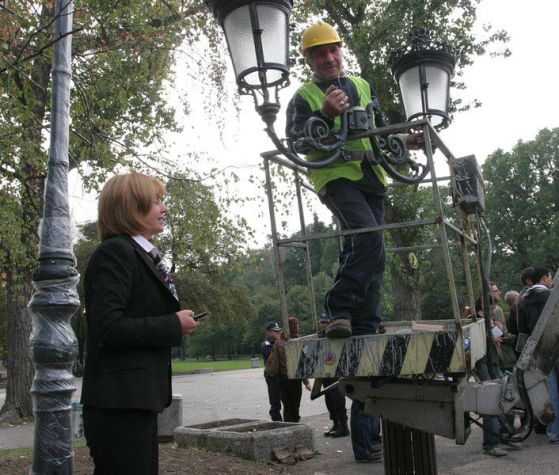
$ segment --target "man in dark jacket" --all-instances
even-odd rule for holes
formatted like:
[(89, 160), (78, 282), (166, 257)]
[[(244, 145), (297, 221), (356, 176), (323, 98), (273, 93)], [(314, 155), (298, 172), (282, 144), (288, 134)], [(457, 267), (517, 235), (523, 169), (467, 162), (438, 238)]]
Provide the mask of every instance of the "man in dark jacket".
[(550, 294), (550, 289), (552, 285), (552, 277), (551, 272), (548, 268), (542, 267), (534, 267), (532, 276), (534, 284), (528, 290), (520, 301), (518, 310), (519, 314), (519, 331), (523, 333), (531, 334), (537, 322)]
[[(534, 329), (550, 295), (553, 280), (551, 272), (548, 268), (535, 266), (532, 271), (532, 280), (534, 283), (522, 297), (518, 305), (518, 323), (520, 332), (530, 335)], [(546, 431), (549, 442), (553, 444), (559, 444), (559, 391), (558, 387), (559, 377), (559, 360), (554, 363), (553, 368), (548, 376), (548, 381), (551, 399), (556, 415), (554, 421), (547, 425)]]
[[(269, 414), (270, 414), (272, 421), (282, 421), (281, 410), (281, 402), (278, 378), (276, 377), (265, 374), (265, 378), (268, 390), (268, 394), (270, 406)], [(278, 322), (271, 322), (266, 327), (266, 336), (261, 346), (261, 353), (264, 359), (264, 367), (274, 347), (275, 342), (280, 335), (281, 329), (277, 323)]]

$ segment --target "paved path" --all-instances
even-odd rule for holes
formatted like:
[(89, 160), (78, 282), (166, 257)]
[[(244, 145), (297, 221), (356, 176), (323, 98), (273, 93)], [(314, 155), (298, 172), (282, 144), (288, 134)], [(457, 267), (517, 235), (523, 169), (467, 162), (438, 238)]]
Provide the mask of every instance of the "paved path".
[[(262, 376), (262, 369), (246, 370), (192, 375), (174, 376), (173, 381), (174, 392), (183, 396), (183, 425), (189, 425), (231, 418), (248, 418), (269, 419), (266, 386)], [(559, 446), (548, 445), (544, 435), (531, 435), (520, 451), (511, 451), (508, 456), (499, 459), (481, 454), (481, 430), (475, 427), (465, 446), (457, 446), (453, 441), (436, 437), (437, 461), (440, 475), (504, 474), (511, 475), (538, 474), (559, 474)], [(302, 421), (312, 426), (315, 436), (315, 444), (321, 455), (296, 466), (298, 473), (359, 475), (364, 474), (384, 474), (382, 464), (354, 464), (349, 437), (338, 439), (325, 438), (322, 433), (331, 425), (322, 398), (312, 402), (305, 391), (301, 408)], [(0, 428), (0, 449), (33, 446), (34, 425), (31, 423), (9, 428)], [(77, 391), (74, 399), (78, 399), (82, 380), (76, 379)], [(0, 389), (0, 404), (5, 396), (5, 391)]]

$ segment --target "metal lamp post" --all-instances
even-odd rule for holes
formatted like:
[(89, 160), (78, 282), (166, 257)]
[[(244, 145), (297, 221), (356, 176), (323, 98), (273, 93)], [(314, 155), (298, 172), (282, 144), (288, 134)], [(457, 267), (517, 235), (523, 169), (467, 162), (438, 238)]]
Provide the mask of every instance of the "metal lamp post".
[(31, 390), (35, 417), (35, 429), (32, 474), (72, 474), (73, 468), (71, 397), (76, 388), (73, 383), (72, 367), (78, 351), (77, 341), (70, 324), (70, 319), (80, 306), (76, 286), (79, 279), (72, 249), (72, 237), (68, 193), (68, 165), (69, 119), (71, 64), (71, 41), (73, 0), (56, 0), (55, 11), (55, 38), (52, 74), (52, 91), (51, 136), (48, 165), (48, 172), (45, 189), (43, 220), (41, 224), (38, 266), (33, 273), (33, 284), (36, 291), (28, 305), (34, 322), (31, 338), (31, 355), (36, 371)]
[(450, 101), (449, 88), (456, 60), (453, 48), (445, 43), (433, 39), (430, 30), (421, 29), (410, 34), (407, 44), (392, 53), (389, 60), (390, 68), (395, 79), (398, 83), (406, 115), (407, 121), (411, 121), (426, 117), (437, 131), (447, 127), (449, 123), (449, 117), (448, 113)]

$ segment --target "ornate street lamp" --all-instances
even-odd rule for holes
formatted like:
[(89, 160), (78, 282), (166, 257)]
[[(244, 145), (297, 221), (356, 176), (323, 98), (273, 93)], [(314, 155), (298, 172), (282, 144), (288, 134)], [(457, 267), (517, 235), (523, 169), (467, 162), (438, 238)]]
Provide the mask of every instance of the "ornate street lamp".
[(232, 60), (240, 95), (253, 95), (256, 109), (268, 126), (272, 126), (280, 107), (278, 93), (280, 89), (289, 85), (289, 32), (288, 23), (293, 1), (281, 0), (253, 1), (233, 0), (218, 1), (209, 0), (207, 2), (213, 10), (224, 31)]
[[(413, 161), (407, 152), (401, 138), (395, 134), (380, 140), (380, 146), (369, 128), (372, 111), (354, 107), (342, 115), (340, 129), (331, 129), (325, 121), (317, 117), (310, 118), (305, 127), (304, 136), (294, 142), (279, 139), (274, 130), (274, 123), (280, 107), (278, 93), (280, 89), (289, 85), (289, 18), (293, 4), (292, 0), (205, 0), (224, 30), (233, 64), (240, 95), (253, 95), (256, 109), (266, 124), (266, 132), (278, 150), (291, 161), (306, 168), (322, 168), (342, 159), (345, 144), (348, 139), (358, 134), (371, 136), (375, 155), (374, 163), (381, 164), (390, 176), (399, 181), (416, 184), (428, 174), (428, 168)], [(310, 148), (323, 153), (325, 158), (310, 162), (298, 156), (297, 149)], [(408, 175), (400, 174), (395, 168), (408, 165), (412, 173)]]
[(293, 0), (206, 0), (206, 4), (210, 7), (224, 31), (235, 72), (240, 95), (252, 95), (255, 102), (255, 107), (266, 124), (266, 132), (276, 147), (288, 158), (295, 163), (307, 168), (320, 168), (335, 162), (341, 156), (347, 136), (347, 131), (332, 131), (324, 121), (317, 119), (312, 124), (304, 141), (314, 149), (332, 154), (325, 159), (309, 162), (299, 157), (291, 144), (286, 145), (278, 137), (274, 129), (274, 123), (280, 107), (278, 94), (279, 90), (289, 85), (289, 19), (293, 4)]
[(432, 38), (432, 33), (425, 29), (419, 29), (409, 35), (408, 43), (392, 53), (389, 59), (390, 68), (395, 79), (398, 82), (407, 120), (412, 121), (423, 117), (430, 121), (437, 131), (447, 127), (449, 123), (448, 111), (450, 102), (449, 88), (456, 61), (454, 49), (450, 46)]

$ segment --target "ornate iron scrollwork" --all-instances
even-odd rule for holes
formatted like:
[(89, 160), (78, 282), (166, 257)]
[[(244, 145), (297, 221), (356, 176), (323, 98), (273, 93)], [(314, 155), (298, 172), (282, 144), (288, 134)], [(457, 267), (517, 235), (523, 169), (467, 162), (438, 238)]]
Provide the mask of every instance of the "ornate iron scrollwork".
[[(409, 184), (415, 184), (421, 182), (427, 175), (429, 171), (427, 166), (413, 160), (407, 148), (401, 135), (392, 134), (379, 140), (378, 147), (380, 163), (388, 174), (389, 176), (398, 181)], [(411, 173), (406, 175), (399, 172), (397, 168), (402, 168), (407, 166)]]
[(336, 151), (344, 146), (347, 139), (347, 127), (343, 126), (341, 130), (337, 130), (329, 127), (327, 123), (322, 119), (318, 117), (311, 117), (306, 123), (303, 131), (303, 135), (292, 142), (292, 150), (306, 150), (311, 149), (320, 152), (328, 153)]
[[(365, 130), (371, 130), (370, 138), (375, 157), (367, 157), (372, 164), (380, 164), (392, 179), (409, 184), (416, 184), (423, 180), (429, 172), (428, 167), (413, 160), (408, 151), (402, 135), (394, 134), (377, 139), (374, 133), (374, 127), (371, 117), (372, 111), (357, 107), (345, 112), (341, 117), (341, 125), (340, 129), (331, 128), (324, 120), (318, 117), (311, 117), (306, 123), (301, 136), (292, 141), (287, 139), (287, 148), (276, 136), (270, 123), (266, 130), (280, 151), (292, 161), (306, 168), (322, 168), (338, 161), (344, 160), (343, 153), (346, 141), (351, 139), (351, 133), (361, 133)], [(308, 161), (299, 157), (297, 152), (313, 150), (326, 154), (325, 158), (315, 161)], [(399, 170), (405, 167), (409, 168), (409, 175)]]

